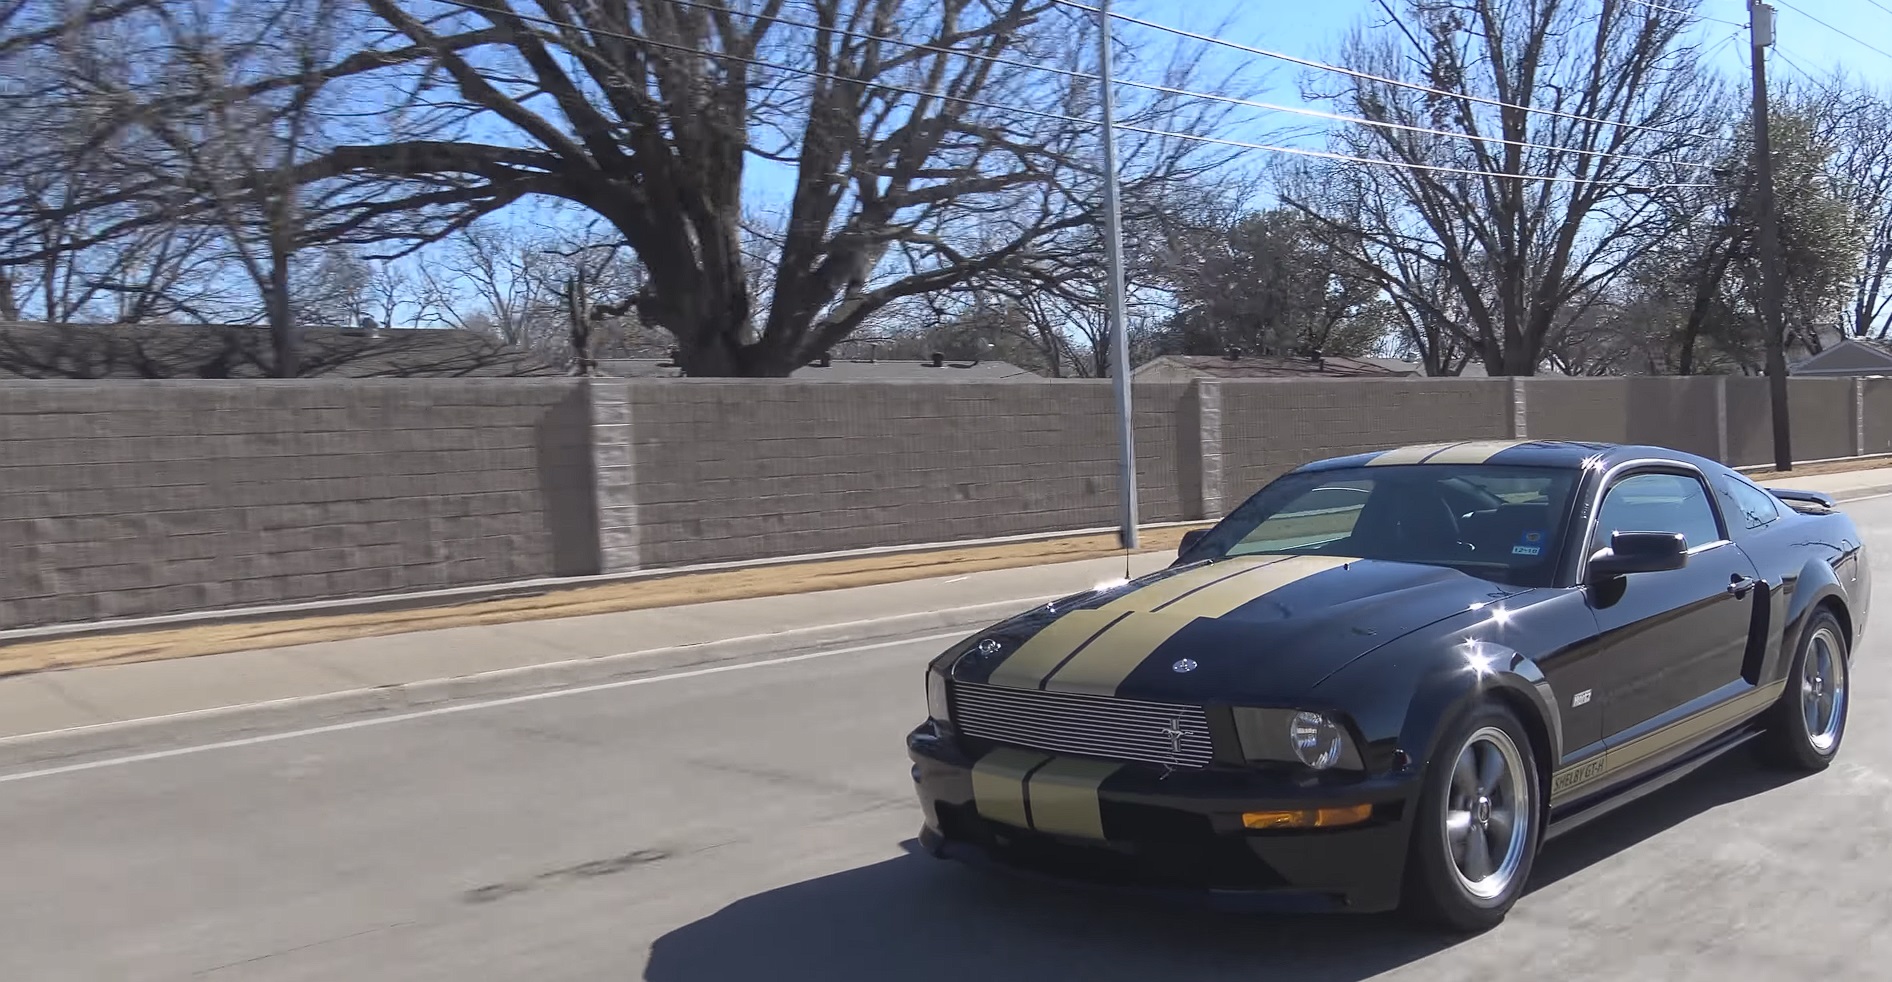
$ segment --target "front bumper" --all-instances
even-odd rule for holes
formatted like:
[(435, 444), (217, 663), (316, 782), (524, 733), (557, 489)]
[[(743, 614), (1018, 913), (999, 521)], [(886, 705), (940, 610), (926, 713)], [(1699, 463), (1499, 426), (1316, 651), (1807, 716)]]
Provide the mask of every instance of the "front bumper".
[[(1097, 832), (1046, 831), (982, 813), (975, 791), (973, 764), (990, 749), (943, 733), (929, 722), (908, 735), (908, 751), (925, 820), (919, 842), (937, 856), (1071, 884), (1134, 892), (1224, 909), (1385, 911), (1397, 907), (1408, 839), (1408, 818), (1419, 784), (1414, 774), (1318, 782), (1225, 767), (1170, 771), (1154, 765), (1125, 764), (1086, 792)], [(1336, 828), (1266, 831), (1244, 829), (1243, 812), (1372, 804), (1372, 817), (1360, 824)], [(986, 780), (987, 811), (1007, 812), (990, 804), (993, 784)]]

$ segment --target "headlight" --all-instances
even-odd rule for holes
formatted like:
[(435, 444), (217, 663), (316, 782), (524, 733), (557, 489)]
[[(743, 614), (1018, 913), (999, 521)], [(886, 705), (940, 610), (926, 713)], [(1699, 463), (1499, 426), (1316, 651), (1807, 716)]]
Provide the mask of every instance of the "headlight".
[(1237, 707), (1232, 711), (1243, 758), (1257, 762), (1298, 763), (1314, 770), (1359, 770), (1363, 768), (1360, 756), (1346, 727), (1336, 718), (1310, 711)]
[(1339, 761), (1347, 745), (1345, 732), (1334, 722), (1317, 713), (1301, 712), (1294, 715), (1288, 725), (1289, 740), (1301, 762), (1316, 770), (1324, 770), (1332, 767)]
[(930, 719), (941, 722), (949, 722), (950, 714), (945, 675), (931, 669), (926, 672), (926, 693), (928, 714)]

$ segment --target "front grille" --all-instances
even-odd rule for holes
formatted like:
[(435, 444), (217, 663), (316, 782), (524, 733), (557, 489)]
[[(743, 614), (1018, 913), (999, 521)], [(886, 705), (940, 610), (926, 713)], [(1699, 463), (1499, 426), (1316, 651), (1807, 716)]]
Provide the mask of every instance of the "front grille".
[(954, 682), (951, 688), (951, 711), (956, 727), (967, 736), (1033, 749), (1194, 768), (1207, 766), (1214, 752), (1205, 713), (1201, 707), (1130, 700), (1102, 696), (1053, 692)]

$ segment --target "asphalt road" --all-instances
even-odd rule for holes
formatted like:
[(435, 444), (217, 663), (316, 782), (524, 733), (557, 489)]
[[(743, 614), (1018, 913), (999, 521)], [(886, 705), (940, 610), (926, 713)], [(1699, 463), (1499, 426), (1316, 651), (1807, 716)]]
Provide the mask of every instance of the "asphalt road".
[[(1229, 979), (1711, 979), (1892, 978), (1892, 695), (1884, 681), (1891, 629), (1876, 623), (1860, 653), (1847, 746), (1829, 772), (1789, 783), (1738, 755), (1553, 844), (1540, 861), (1533, 891), (1497, 931), (1449, 944), (1384, 917), (1264, 918), (1204, 914), (996, 881), (910, 852), (918, 821), (900, 739), (922, 710), (920, 665), (943, 641), (904, 643), (491, 704), (461, 704), (403, 719), (381, 718), (201, 749), (182, 744), (157, 757), (69, 759), (57, 770), (0, 772), (0, 980), (57, 980), (651, 980), (655, 982), (1080, 979), (1096, 982)], [(1851, 504), (1878, 555), (1880, 583), (1892, 582), (1892, 498)]]

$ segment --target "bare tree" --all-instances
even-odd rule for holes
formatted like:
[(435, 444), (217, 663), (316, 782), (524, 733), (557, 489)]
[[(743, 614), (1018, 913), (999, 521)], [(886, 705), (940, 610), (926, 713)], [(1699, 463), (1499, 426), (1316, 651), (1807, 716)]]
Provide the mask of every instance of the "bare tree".
[(1236, 346), (1254, 354), (1289, 355), (1317, 352), (1332, 355), (1363, 355), (1378, 348), (1386, 329), (1380, 285), (1359, 271), (1348, 250), (1335, 247), (1335, 237), (1293, 210), (1279, 209), (1245, 214), (1218, 227), (1208, 227), (1185, 239), (1173, 256), (1167, 276), (1179, 308), (1166, 329), (1176, 350), (1190, 354), (1215, 354)]
[(1892, 330), (1892, 253), (1892, 93), (1849, 82), (1843, 75), (1839, 75), (1811, 87), (1802, 103), (1804, 110), (1815, 114), (1815, 125), (1833, 152), (1827, 168), (1835, 192), (1850, 206), (1865, 238), (1860, 262), (1851, 279), (1851, 299), (1846, 317), (1851, 335), (1886, 337)]
[[(204, 213), (224, 233), (241, 268), (262, 296), (279, 378), (299, 375), (293, 279), (296, 256), (307, 242), (304, 191), (298, 176), (299, 165), (321, 150), (318, 70), (331, 60), (339, 39), (340, 0), (280, 0), (252, 21), (239, 6), (227, 17), (203, 8), (170, 11), (162, 18), (175, 59), (175, 83), (182, 90), (166, 94), (173, 103), (190, 107), (191, 113), (172, 115), (144, 101), (134, 91), (118, 90), (121, 113), (143, 119), (152, 133), (176, 159), (183, 185), (197, 191)], [(249, 90), (258, 80), (297, 78), (297, 82), (265, 95)]]
[(643, 270), (625, 245), (598, 234), (604, 230), (583, 226), (560, 231), (539, 231), (482, 223), (463, 232), (441, 253), (419, 267), (418, 302), (425, 310), (427, 319), (449, 327), (489, 334), (506, 345), (532, 350), (558, 362), (573, 362), (582, 354), (574, 348), (569, 292), (582, 279), (588, 304), (584, 317), (589, 358), (624, 357), (668, 350), (675, 342), (638, 321), (631, 307), (644, 282)]
[[(1045, 0), (810, 0), (805, 27), (784, 12), (781, 0), (684, 3), (670, 0), (595, 5), (543, 0), (528, 10), (505, 0), (465, 4), (461, 14), (424, 19), (396, 0), (365, 0), (392, 35), (295, 77), (326, 80), (364, 73), (409, 85), (407, 102), (430, 104), (429, 125), (511, 130), (506, 143), (388, 134), (376, 142), (337, 147), (299, 169), (309, 183), (338, 179), (354, 188), (322, 208), (314, 223), (345, 236), (371, 219), (402, 214), (417, 240), (444, 235), (529, 194), (565, 200), (601, 217), (640, 260), (648, 280), (630, 300), (641, 321), (671, 333), (691, 374), (785, 375), (902, 298), (953, 289), (1092, 219), (1069, 194), (1092, 166), (1097, 125), (1070, 109), (1094, 104), (1089, 81), (1043, 74), (1022, 65), (1071, 61), (1091, 21)], [(772, 230), (766, 298), (751, 287), (754, 235), (745, 230), (744, 168), (759, 159), (793, 167), (794, 184), (781, 225)], [(1162, 95), (1176, 128), (1194, 125), (1211, 110), (1176, 111), (1176, 98)], [(1006, 232), (968, 253), (967, 244), (1000, 227)]]
[(1463, 307), (1464, 321), (1443, 320), (1494, 374), (1532, 374), (1538, 369), (1564, 306), (1619, 274), (1646, 240), (1635, 232), (1655, 214), (1646, 189), (1693, 180), (1706, 124), (1700, 110), (1716, 86), (1682, 37), (1692, 22), (1684, 10), (1612, 0), (1406, 0), (1396, 29), (1356, 32), (1344, 46), (1343, 62), (1367, 75), (1425, 86), (1429, 92), (1359, 77), (1311, 94), (1334, 100), (1345, 112), (1383, 123), (1337, 131), (1336, 150), (1384, 165), (1342, 165), (1338, 172), (1290, 185), (1289, 201), (1340, 226), (1333, 202), (1366, 198), (1385, 211), (1383, 223), (1343, 227), (1365, 233), (1358, 258), (1393, 278), (1435, 269)]
[[(1718, 163), (1707, 187), (1661, 189), (1650, 196), (1661, 212), (1641, 232), (1648, 240), (1622, 274), (1568, 303), (1546, 349), (1559, 369), (1577, 374), (1758, 372), (1764, 363), (1763, 334), (1757, 312), (1760, 295), (1757, 199), (1751, 169), (1751, 152), (1743, 132), (1703, 158)], [(1811, 326), (1837, 319), (1850, 303), (1860, 270), (1864, 225), (1830, 171), (1845, 162), (1836, 138), (1833, 95), (1787, 83), (1780, 87), (1773, 114), (1776, 213), (1783, 261), (1786, 330), (1818, 347)]]

